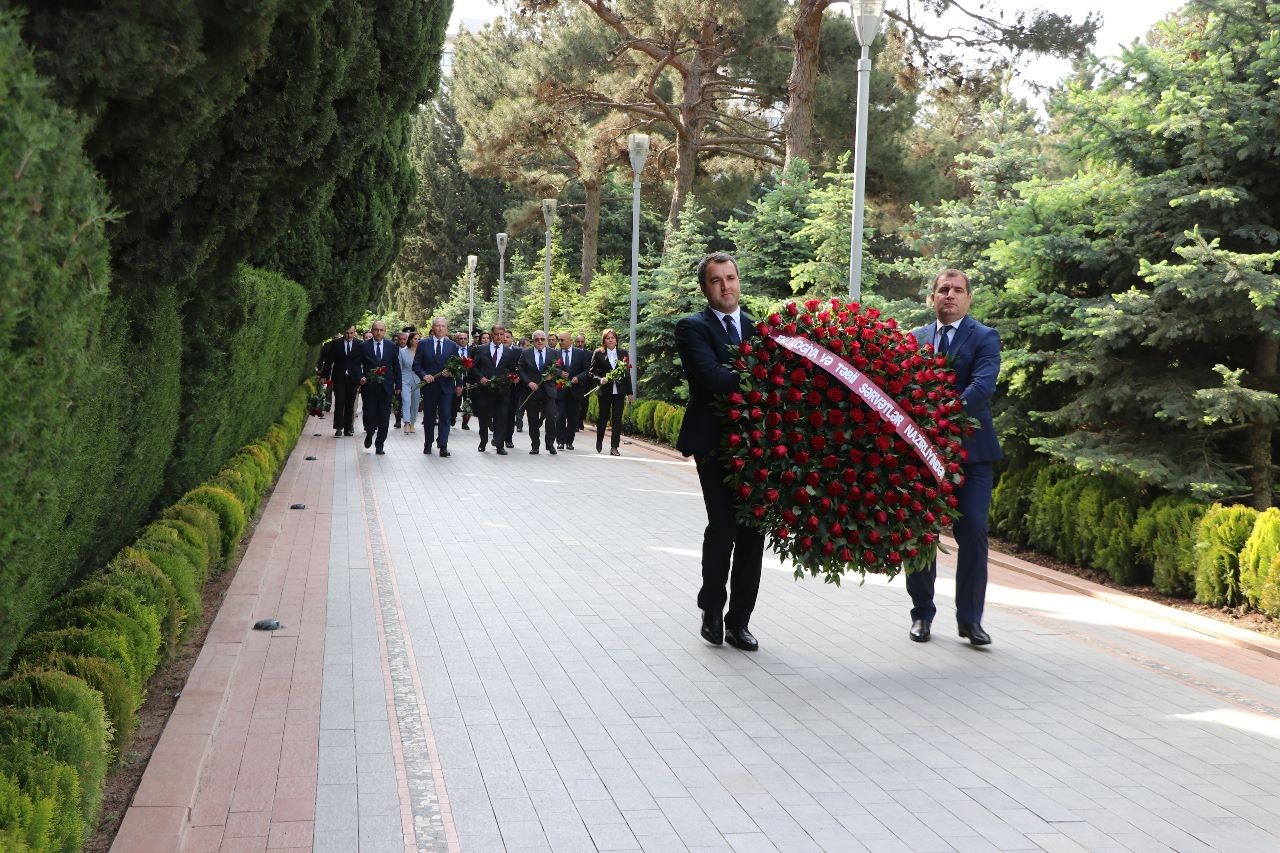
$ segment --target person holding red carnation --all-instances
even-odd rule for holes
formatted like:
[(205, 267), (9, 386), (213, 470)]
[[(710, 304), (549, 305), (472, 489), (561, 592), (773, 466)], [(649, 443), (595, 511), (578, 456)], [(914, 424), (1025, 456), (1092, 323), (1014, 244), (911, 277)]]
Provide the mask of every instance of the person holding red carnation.
[[(965, 455), (963, 484), (957, 492), (959, 516), (952, 530), (958, 545), (955, 601), (959, 636), (976, 646), (990, 645), (992, 637), (981, 627), (988, 573), (988, 517), (993, 485), (993, 464), (1003, 458), (993, 425), (990, 405), (1000, 367), (1000, 340), (997, 332), (967, 316), (973, 298), (967, 275), (958, 269), (945, 269), (936, 276), (929, 299), (938, 319), (911, 332), (921, 345), (930, 344), (938, 356), (944, 356), (956, 376), (955, 383), (966, 413), (979, 420), (979, 427), (961, 442)], [(907, 574), (906, 585), (913, 602), (910, 638), (916, 642), (928, 642), (935, 608), (936, 559), (928, 569)]]
[(694, 457), (708, 518), (702, 545), (702, 584), (697, 600), (702, 616), (701, 637), (718, 646), (725, 640), (743, 651), (757, 651), (758, 642), (747, 628), (758, 596), (765, 539), (763, 530), (735, 519), (734, 496), (725, 482), (726, 468), (715, 452), (725, 427), (712, 399), (739, 390), (739, 375), (731, 366), (731, 348), (756, 335), (755, 323), (740, 306), (741, 288), (737, 264), (732, 256), (718, 251), (702, 258), (697, 267), (698, 284), (708, 304), (704, 310), (680, 319), (674, 332), (689, 388), (689, 401), (677, 441), (678, 451)]

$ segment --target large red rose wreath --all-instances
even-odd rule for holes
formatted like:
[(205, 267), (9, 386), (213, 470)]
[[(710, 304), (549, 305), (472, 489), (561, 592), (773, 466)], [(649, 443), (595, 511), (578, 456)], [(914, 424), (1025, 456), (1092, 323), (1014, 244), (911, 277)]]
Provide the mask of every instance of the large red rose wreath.
[(806, 571), (838, 584), (846, 571), (892, 575), (929, 566), (938, 545), (939, 532), (955, 511), (963, 457), (960, 439), (976, 422), (965, 414), (946, 361), (875, 310), (836, 300), (792, 303), (757, 326), (762, 338), (740, 343), (734, 365), (743, 374), (742, 390), (726, 398), (723, 448), (740, 518), (768, 531), (774, 551), (794, 562), (797, 579)]

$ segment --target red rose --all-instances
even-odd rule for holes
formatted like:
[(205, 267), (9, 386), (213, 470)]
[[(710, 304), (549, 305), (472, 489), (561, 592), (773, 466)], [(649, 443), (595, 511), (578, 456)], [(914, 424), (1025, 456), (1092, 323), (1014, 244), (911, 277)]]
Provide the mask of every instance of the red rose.
[(776, 313), (771, 313), (767, 319), (769, 325), (776, 328), (781, 325), (782, 321), (780, 314)]

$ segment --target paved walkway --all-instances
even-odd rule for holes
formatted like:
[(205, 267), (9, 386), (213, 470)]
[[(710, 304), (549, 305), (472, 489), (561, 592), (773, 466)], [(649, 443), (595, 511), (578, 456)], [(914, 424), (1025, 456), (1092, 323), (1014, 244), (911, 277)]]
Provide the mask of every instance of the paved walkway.
[[(376, 457), (356, 439), (336, 440), (319, 420), (292, 457), (121, 832), (115, 849), (384, 851), (619, 850), (675, 851), (1280, 850), (1280, 663), (1267, 641), (1246, 649), (1139, 609), (1088, 596), (1022, 572), (993, 567), (985, 625), (996, 641), (987, 651), (972, 648), (948, 632), (945, 600), (930, 645), (912, 644), (902, 580), (835, 587), (802, 580), (768, 558), (753, 629), (762, 646), (754, 656), (700, 641), (695, 600), (703, 516), (693, 467), (668, 453), (625, 444), (621, 459), (596, 454), (589, 436), (561, 456), (530, 456), (523, 433), (509, 457), (475, 451), (475, 432), (455, 432), (450, 460), (421, 454), (421, 436), (391, 435), (386, 456)], [(248, 628), (263, 616), (279, 616), (287, 627), (271, 636)]]

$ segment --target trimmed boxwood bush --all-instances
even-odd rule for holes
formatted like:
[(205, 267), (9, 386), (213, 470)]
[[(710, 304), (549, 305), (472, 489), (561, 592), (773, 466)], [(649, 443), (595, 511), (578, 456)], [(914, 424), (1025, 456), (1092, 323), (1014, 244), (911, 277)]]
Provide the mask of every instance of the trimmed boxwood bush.
[(1223, 506), (1216, 503), (1205, 515), (1199, 524), (1195, 549), (1196, 567), (1195, 583), (1196, 601), (1216, 606), (1236, 606), (1244, 602), (1240, 586), (1239, 555), (1252, 531), (1258, 512), (1247, 506)]
[[(208, 576), (211, 565), (209, 549), (204, 540), (204, 532), (179, 519), (163, 519), (146, 526), (133, 545), (134, 549), (148, 555), (154, 551), (178, 555), (190, 567), (198, 587), (202, 587)], [(220, 537), (215, 537), (212, 544), (216, 550), (221, 548)]]
[(219, 518), (210, 508), (195, 503), (174, 504), (163, 512), (162, 519), (180, 521), (189, 525), (197, 531), (208, 556), (205, 578), (213, 567), (217, 565), (221, 556), (221, 535)]
[(141, 694), (131, 686), (120, 667), (103, 658), (68, 654), (57, 652), (50, 652), (42, 656), (34, 656), (24, 661), (24, 666), (34, 669), (51, 669), (61, 671), (81, 679), (100, 694), (112, 734), (111, 744), (113, 751), (118, 752), (129, 741), (136, 726), (136, 712), (142, 701)]
[[(80, 850), (88, 833), (83, 812), (84, 801), (80, 779), (75, 769), (43, 752), (33, 743), (19, 741), (4, 743), (0, 748), (0, 777), (8, 776), (18, 782), (21, 789), (31, 796), (33, 802), (47, 804), (37, 815), (38, 821), (47, 816), (47, 825), (24, 827), (29, 832), (38, 833), (44, 846), (36, 846), (32, 849), (73, 853)], [(10, 726), (7, 731), (8, 737), (25, 733), (20, 727)]]
[(244, 507), (232, 492), (215, 486), (200, 486), (184, 495), (179, 503), (192, 503), (203, 506), (211, 510), (218, 516), (221, 535), (222, 561), (229, 559), (234, 553), (247, 522)]
[(1195, 593), (1195, 551), (1196, 533), (1200, 520), (1209, 507), (1204, 503), (1180, 496), (1162, 496), (1138, 512), (1131, 535), (1134, 558), (1151, 572), (1153, 584), (1161, 594), (1190, 598)]
[(33, 798), (20, 784), (16, 778), (0, 772), (0, 850), (22, 853), (53, 849), (51, 839), (55, 801), (53, 797), (37, 795)]
[(1239, 554), (1239, 569), (1241, 593), (1248, 604), (1256, 608), (1260, 604), (1263, 584), (1269, 575), (1271, 566), (1280, 550), (1280, 509), (1270, 508), (1258, 514), (1249, 536)]
[(79, 811), (87, 828), (95, 822), (107, 766), (106, 738), (100, 726), (97, 731), (77, 715), (48, 707), (0, 707), (0, 743), (20, 745), (22, 752), (30, 751), (71, 767), (77, 774), (80, 794)]
[(676, 407), (676, 410), (672, 416), (669, 423), (666, 438), (667, 443), (674, 447), (676, 446), (679, 435), (685, 415), (685, 407)]
[(126, 548), (107, 565), (104, 575), (108, 582), (123, 586), (131, 591), (150, 607), (160, 621), (161, 631), (165, 637), (176, 637), (180, 632), (179, 622), (180, 614), (178, 597), (173, 585), (160, 569), (140, 552)]
[(1027, 544), (1029, 536), (1029, 516), (1036, 477), (1048, 466), (1046, 462), (1038, 461), (1005, 469), (993, 491), (989, 517), (989, 527), (996, 534), (1016, 544)]

